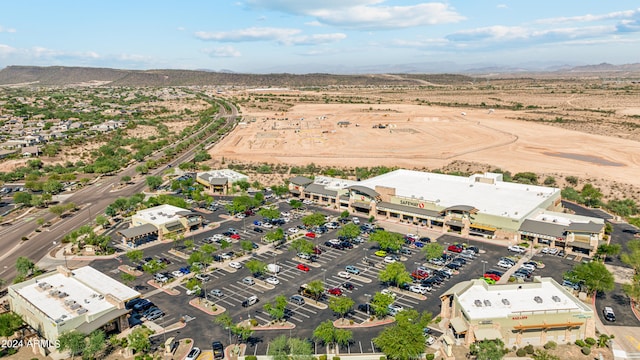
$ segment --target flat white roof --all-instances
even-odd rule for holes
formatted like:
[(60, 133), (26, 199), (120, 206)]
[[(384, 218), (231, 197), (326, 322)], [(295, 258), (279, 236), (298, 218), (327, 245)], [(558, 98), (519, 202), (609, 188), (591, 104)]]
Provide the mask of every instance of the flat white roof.
[(540, 221), (556, 223), (567, 226), (573, 223), (588, 223), (592, 222), (595, 223), (604, 224), (604, 219), (600, 218), (590, 217), (573, 214), (554, 212), (541, 209), (539, 213), (529, 217), (529, 219)]
[(158, 227), (169, 222), (178, 221), (180, 217), (177, 213), (179, 212), (190, 211), (185, 209), (174, 206), (172, 205), (164, 204), (158, 206), (138, 211), (136, 216), (142, 218), (148, 223), (150, 223)]
[(473, 284), (458, 295), (458, 300), (466, 314), (472, 319), (501, 318), (509, 317), (524, 312), (539, 312), (548, 311), (552, 312), (591, 311), (576, 298), (571, 295), (551, 278), (538, 278), (539, 282), (519, 284), (497, 285), (489, 285), (482, 279), (471, 280)]
[(337, 190), (346, 188), (350, 186), (361, 183), (353, 180), (349, 180), (329, 177), (325, 176), (315, 176), (313, 183), (316, 184), (325, 186), (325, 188), (332, 190)]
[(53, 320), (59, 319), (66, 321), (79, 316), (91, 315), (114, 309), (114, 305), (107, 301), (106, 295), (110, 294), (122, 302), (139, 296), (140, 293), (100, 272), (89, 266), (72, 270), (73, 275), (68, 277), (59, 272), (42, 275), (28, 285), (22, 287), (16, 286), (16, 292)]
[(201, 176), (203, 174), (207, 174), (214, 178), (227, 178), (231, 183), (244, 179), (248, 179), (248, 176), (230, 169), (218, 169), (216, 170), (212, 170), (204, 172), (197, 173), (197, 176)]
[(456, 205), (472, 205), (482, 213), (520, 220), (539, 206), (550, 197), (560, 192), (560, 189), (533, 185), (529, 185), (497, 181), (492, 184), (488, 183), (476, 182), (475, 177), (489, 177), (485, 175), (473, 175), (469, 177), (465, 177), (400, 169), (369, 179), (357, 183), (375, 190), (375, 186), (395, 187), (397, 196), (436, 203), (440, 207), (444, 208)]

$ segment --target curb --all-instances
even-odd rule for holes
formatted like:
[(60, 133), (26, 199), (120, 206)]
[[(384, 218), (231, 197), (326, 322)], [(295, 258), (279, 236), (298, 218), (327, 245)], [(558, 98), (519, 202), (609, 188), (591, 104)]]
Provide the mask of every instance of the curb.
[(337, 328), (369, 328), (379, 326), (387, 325), (392, 323), (395, 322), (395, 318), (385, 318), (384, 320), (366, 321), (362, 323), (358, 324), (352, 324), (346, 325), (340, 324), (342, 319), (338, 319), (333, 322), (334, 327)]
[(176, 296), (180, 294), (180, 291), (172, 289), (164, 288), (165, 287), (160, 287), (152, 280), (148, 280), (147, 283), (148, 284), (153, 287), (166, 293), (173, 296)]
[(189, 305), (194, 307), (199, 310), (209, 315), (214, 315), (212, 316), (218, 315), (225, 312), (226, 308), (223, 307), (216, 304), (216, 310), (212, 311), (197, 304), (200, 301), (196, 300), (199, 298), (195, 298), (189, 301)]

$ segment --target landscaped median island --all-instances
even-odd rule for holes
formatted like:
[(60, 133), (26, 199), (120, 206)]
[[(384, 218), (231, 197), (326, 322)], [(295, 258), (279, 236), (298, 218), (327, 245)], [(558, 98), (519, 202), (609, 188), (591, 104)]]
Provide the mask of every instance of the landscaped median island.
[(238, 324), (240, 326), (244, 326), (248, 327), (252, 330), (256, 331), (271, 330), (275, 330), (292, 329), (296, 328), (296, 325), (290, 322), (286, 321), (282, 321), (274, 320), (269, 322), (265, 324), (259, 324), (256, 319), (248, 319), (243, 321)]
[(372, 327), (386, 325), (395, 322), (395, 317), (387, 316), (381, 319), (371, 315), (368, 319), (361, 323), (356, 323), (351, 319), (342, 318), (338, 319), (333, 322), (334, 327), (339, 328), (351, 328)]
[(201, 297), (197, 297), (189, 300), (189, 305), (190, 305), (210, 315), (218, 315), (224, 313), (227, 309), (223, 307), (208, 300), (202, 299)]
[(159, 289), (170, 295), (175, 296), (179, 295), (180, 293), (181, 292), (172, 288), (166, 288), (161, 285), (163, 284), (159, 284), (154, 280), (150, 280), (146, 283), (157, 289)]

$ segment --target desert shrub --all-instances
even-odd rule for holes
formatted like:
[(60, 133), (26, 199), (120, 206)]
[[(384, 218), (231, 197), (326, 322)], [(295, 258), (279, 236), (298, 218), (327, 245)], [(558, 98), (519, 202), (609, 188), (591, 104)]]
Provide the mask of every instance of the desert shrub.
[(525, 352), (528, 354), (532, 354), (534, 353), (534, 349), (533, 345), (529, 344), (524, 347)]
[(581, 348), (581, 352), (585, 355), (589, 355), (591, 352), (591, 348), (587, 346)]
[(555, 349), (557, 347), (557, 343), (553, 341), (548, 341), (544, 346), (544, 348), (549, 350), (550, 349)]
[(380, 356), (379, 360), (387, 360), (386, 356)]
[(584, 340), (586, 344), (590, 347), (596, 344), (596, 339), (589, 337)]
[(521, 357), (527, 356), (526, 355), (527, 353), (524, 348), (518, 348), (516, 352), (516, 356)]
[(249, 355), (244, 357), (245, 359), (246, 360), (257, 360), (257, 356), (253, 355)]
[(191, 339), (188, 339), (184, 342), (187, 344), (191, 343)]
[(319, 356), (319, 360), (327, 360), (327, 355), (325, 354), (326, 355), (321, 355)]
[(575, 346), (576, 345), (580, 347), (584, 347), (588, 345), (583, 341), (584, 340), (579, 339), (578, 338), (575, 342)]
[(426, 354), (425, 356), (425, 360), (434, 360), (435, 358), (435, 354)]
[(339, 356), (335, 356), (334, 355), (333, 360), (340, 360), (340, 357)]
[(250, 324), (251, 322), (251, 326), (256, 326), (258, 325), (258, 321), (255, 319), (251, 319)]

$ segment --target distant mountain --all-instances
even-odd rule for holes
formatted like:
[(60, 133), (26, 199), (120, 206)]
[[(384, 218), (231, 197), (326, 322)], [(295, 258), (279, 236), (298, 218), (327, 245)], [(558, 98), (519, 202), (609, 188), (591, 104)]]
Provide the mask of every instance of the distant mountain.
[(297, 67), (288, 66), (286, 72), (281, 69), (269, 69), (269, 73), (251, 74), (236, 73), (231, 70), (173, 70), (169, 69), (145, 70), (132, 70), (80, 67), (64, 67), (8, 66), (0, 71), (0, 85), (19, 85), (58, 86), (83, 84), (88, 85), (131, 86), (227, 86), (284, 87), (358, 85), (420, 85), (426, 82), (436, 84), (450, 84), (473, 81), (477, 77), (509, 78), (520, 77), (543, 77), (547, 78), (582, 77), (626, 77), (640, 79), (640, 63), (635, 64), (615, 65), (605, 63), (596, 65), (570, 66), (565, 64), (533, 63), (510, 66), (497, 66), (493, 64), (483, 64), (463, 65), (447, 62), (427, 62), (421, 63), (382, 65), (353, 68), (348, 66), (328, 67), (322, 64), (304, 65), (305, 69), (318, 69), (316, 73), (296, 74)]

